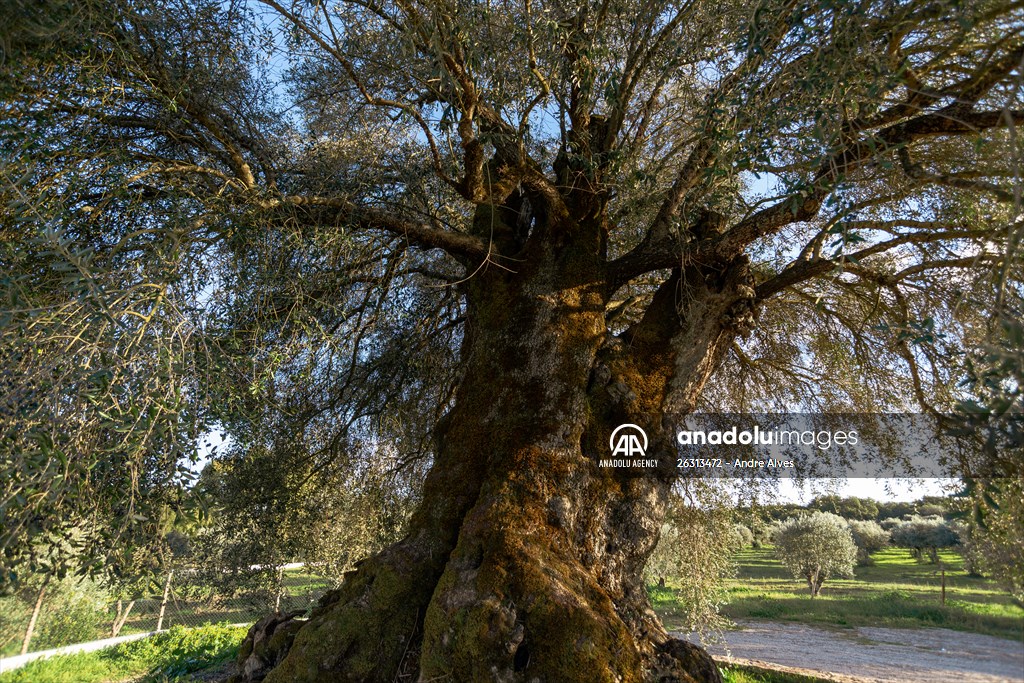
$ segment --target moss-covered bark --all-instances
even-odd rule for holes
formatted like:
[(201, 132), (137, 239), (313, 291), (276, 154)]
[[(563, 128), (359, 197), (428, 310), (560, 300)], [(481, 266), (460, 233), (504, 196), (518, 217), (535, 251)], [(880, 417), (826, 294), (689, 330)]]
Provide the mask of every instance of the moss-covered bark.
[[(438, 454), (408, 538), (363, 563), (297, 633), (289, 652), (267, 681), (392, 681), (405, 674), (424, 680), (483, 681), (718, 681), (717, 669), (701, 649), (670, 639), (649, 606), (640, 571), (656, 542), (675, 463), (671, 438), (663, 417), (667, 406), (680, 413), (692, 409), (700, 390), (736, 330), (736, 309), (743, 304), (744, 264), (736, 263), (713, 269), (680, 271), (658, 292), (645, 317), (622, 336), (609, 335), (604, 317), (608, 293), (601, 267), (602, 226), (546, 225), (547, 239), (526, 242), (518, 270), (486, 267), (464, 284), (468, 311), (463, 358), (466, 373), (453, 409), (438, 430)], [(665, 468), (643, 477), (597, 466), (600, 457), (607, 457), (609, 432), (624, 421), (642, 426), (651, 438), (648, 456), (659, 458)]]

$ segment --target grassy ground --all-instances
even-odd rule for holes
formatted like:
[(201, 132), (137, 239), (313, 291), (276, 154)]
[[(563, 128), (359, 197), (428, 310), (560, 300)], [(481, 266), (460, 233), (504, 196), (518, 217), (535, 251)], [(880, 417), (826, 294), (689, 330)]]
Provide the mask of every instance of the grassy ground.
[(785, 672), (766, 670), (753, 667), (731, 666), (721, 669), (725, 683), (827, 683), (822, 679)]
[[(941, 579), (937, 565), (917, 563), (905, 549), (890, 549), (876, 553), (874, 566), (856, 568), (856, 578), (827, 580), (820, 596), (811, 600), (806, 584), (793, 578), (775, 557), (773, 549), (746, 549), (737, 554), (738, 576), (729, 583), (729, 603), (722, 608), (723, 614), (731, 619), (755, 618), (839, 626), (938, 627), (988, 634), (1018, 640), (1024, 639), (1024, 610), (991, 580), (967, 576), (958, 554), (944, 551), (939, 556), (946, 568), (946, 606), (941, 605)], [(671, 591), (655, 591), (653, 595), (657, 610), (669, 628), (681, 628), (677, 604)]]
[[(257, 605), (243, 598), (229, 598), (218, 604), (207, 604), (182, 600), (170, 604), (165, 619), (165, 625), (199, 626), (204, 623), (242, 623), (255, 621), (273, 610), (270, 605)], [(330, 585), (325, 579), (305, 572), (301, 569), (289, 569), (284, 572), (283, 581), (284, 594), (280, 611), (285, 612), (309, 608)], [(153, 595), (144, 600), (138, 600), (121, 634), (154, 630), (161, 596)]]
[(115, 683), (119, 682), (158, 683), (194, 681), (192, 674), (220, 666), (234, 659), (247, 628), (212, 625), (191, 629), (174, 627), (165, 633), (94, 652), (55, 657), (35, 661), (19, 669), (0, 675), (0, 683)]

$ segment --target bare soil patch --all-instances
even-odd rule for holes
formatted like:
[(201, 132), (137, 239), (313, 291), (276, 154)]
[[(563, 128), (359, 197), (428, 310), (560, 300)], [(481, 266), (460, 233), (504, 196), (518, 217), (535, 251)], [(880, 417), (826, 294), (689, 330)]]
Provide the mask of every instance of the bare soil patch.
[(710, 650), (716, 659), (816, 676), (844, 683), (1018, 683), (1024, 681), (1024, 643), (990, 636), (943, 629), (903, 629), (872, 627), (836, 629), (798, 624), (751, 620), (738, 622), (740, 629), (728, 632), (725, 643), (711, 646)]

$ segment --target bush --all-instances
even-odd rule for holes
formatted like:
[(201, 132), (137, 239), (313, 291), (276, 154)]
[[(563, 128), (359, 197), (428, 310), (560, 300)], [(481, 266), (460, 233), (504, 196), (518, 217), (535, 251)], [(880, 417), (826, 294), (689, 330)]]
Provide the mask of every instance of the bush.
[(773, 534), (777, 553), (781, 561), (796, 577), (806, 579), (812, 598), (818, 595), (825, 580), (832, 576), (852, 577), (857, 554), (857, 548), (848, 523), (842, 518), (831, 513), (816, 512), (789, 519), (780, 525)]
[(888, 546), (890, 541), (890, 533), (881, 527), (877, 522), (869, 521), (850, 520), (849, 524), (852, 535), (857, 548), (857, 565), (866, 566), (872, 564), (871, 554)]
[(33, 650), (47, 649), (60, 646), (89, 641), (110, 635), (102, 630), (102, 625), (106, 618), (106, 607), (110, 596), (101, 586), (87, 579), (68, 578), (58, 584), (52, 583), (45, 599), (36, 637), (33, 641)]
[(938, 563), (938, 549), (954, 547), (960, 543), (959, 537), (955, 530), (940, 517), (927, 518), (918, 516), (913, 516), (894, 528), (891, 533), (891, 540), (894, 545), (909, 549), (916, 560), (923, 561), (926, 557), (932, 563)]

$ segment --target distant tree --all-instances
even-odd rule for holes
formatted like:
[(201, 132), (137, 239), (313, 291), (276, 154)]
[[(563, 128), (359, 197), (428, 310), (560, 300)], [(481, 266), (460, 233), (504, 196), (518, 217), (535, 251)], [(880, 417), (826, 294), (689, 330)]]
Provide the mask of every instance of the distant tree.
[(847, 521), (833, 513), (815, 512), (789, 519), (780, 525), (774, 534), (777, 556), (795, 577), (806, 579), (812, 598), (818, 595), (825, 580), (831, 576), (852, 577), (857, 555), (857, 549)]
[(753, 533), (746, 525), (739, 523), (734, 523), (732, 529), (732, 545), (737, 550), (752, 546), (754, 539)]
[(932, 563), (938, 563), (938, 550), (953, 547), (959, 544), (959, 538), (955, 530), (940, 517), (927, 518), (919, 516), (913, 516), (892, 529), (891, 534), (892, 543), (897, 546), (909, 549), (913, 557), (920, 561), (927, 559)]
[(879, 510), (876, 501), (869, 498), (851, 497), (841, 497), (833, 495), (817, 497), (808, 505), (808, 509), (814, 509), (826, 512), (831, 512), (849, 520), (853, 519), (860, 520), (874, 519), (877, 515)]
[(878, 503), (878, 513), (877, 518), (879, 521), (889, 519), (894, 519), (899, 520), (906, 516), (915, 514), (916, 510), (916, 506), (913, 502), (893, 501), (884, 501)]
[(764, 546), (770, 543), (770, 524), (761, 514), (752, 514), (746, 524), (752, 535), (751, 547), (756, 549)]
[(888, 546), (890, 541), (890, 533), (884, 529), (880, 524), (872, 520), (849, 520), (850, 529), (857, 547), (857, 564), (863, 566), (873, 564), (871, 554)]
[(900, 524), (906, 520), (896, 517), (887, 517), (881, 520), (879, 524), (885, 531), (890, 531)]
[(944, 517), (947, 513), (947, 507), (941, 504), (931, 503), (927, 503), (918, 506), (917, 514), (923, 517)]
[(358, 469), (350, 463), (336, 463), (334, 467), (314, 467), (308, 453), (292, 438), (277, 438), (270, 447), (240, 445), (232, 447), (233, 454), (209, 464), (200, 482), (206, 496), (217, 503), (211, 510), (211, 522), (195, 535), (189, 565), (192, 588), (212, 587), (225, 594), (246, 594), (257, 604), (277, 609), (282, 591), (282, 564), (303, 561), (308, 571), (325, 577), (335, 588), (356, 563), (401, 536), (416, 492), (407, 480), (392, 470), (394, 462), (386, 456), (387, 448), (378, 448), (376, 461), (358, 463)]

